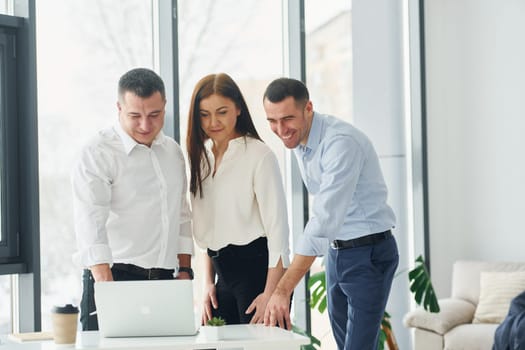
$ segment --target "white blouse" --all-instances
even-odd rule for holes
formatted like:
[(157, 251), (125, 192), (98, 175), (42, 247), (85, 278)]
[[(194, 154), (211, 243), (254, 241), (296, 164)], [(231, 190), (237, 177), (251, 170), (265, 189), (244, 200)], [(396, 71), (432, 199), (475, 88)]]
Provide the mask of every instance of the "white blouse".
[[(238, 138), (231, 140), (215, 174), (211, 174), (202, 182), (203, 198), (198, 191), (196, 196), (192, 196), (193, 234), (196, 242), (200, 248), (205, 249), (218, 250), (230, 244), (239, 245), (245, 245), (262, 236), (266, 236), (268, 240), (269, 260), (269, 267), (275, 267), (281, 257), (284, 268), (289, 265), (289, 233), (285, 195), (278, 163), (275, 155), (264, 143), (254, 138), (242, 136)], [(211, 169), (214, 169), (214, 157), (211, 149), (212, 143), (210, 139), (206, 144), (207, 152), (210, 161)]]

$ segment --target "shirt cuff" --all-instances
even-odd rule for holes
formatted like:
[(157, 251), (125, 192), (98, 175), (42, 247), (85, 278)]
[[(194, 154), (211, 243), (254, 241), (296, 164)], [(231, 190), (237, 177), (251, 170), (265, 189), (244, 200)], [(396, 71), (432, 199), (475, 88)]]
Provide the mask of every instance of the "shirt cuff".
[(277, 267), (276, 266), (280, 258), (282, 258), (282, 262), (283, 268), (287, 268), (290, 264), (290, 260), (288, 255), (273, 253), (269, 252), (269, 262), (268, 267), (271, 268)]
[(327, 253), (329, 246), (329, 242), (327, 238), (315, 237), (304, 235), (300, 237), (298, 242), (296, 242), (295, 251), (296, 254), (307, 256), (316, 256), (318, 257), (323, 256)]
[(178, 245), (179, 249), (178, 250), (178, 254), (185, 254), (194, 255), (194, 245), (193, 240), (190, 236), (190, 238), (186, 237), (179, 237), (178, 241)]
[(113, 261), (111, 248), (105, 244), (97, 244), (88, 247), (77, 252), (73, 256), (73, 260), (75, 264), (84, 268), (88, 268), (95, 265), (100, 264), (104, 264), (106, 263), (112, 265)]

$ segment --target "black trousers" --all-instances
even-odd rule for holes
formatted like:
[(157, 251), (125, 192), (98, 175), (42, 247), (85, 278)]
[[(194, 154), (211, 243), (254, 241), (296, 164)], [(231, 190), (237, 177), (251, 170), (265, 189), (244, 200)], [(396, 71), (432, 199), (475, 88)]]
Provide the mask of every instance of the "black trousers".
[(261, 237), (246, 245), (242, 246), (234, 245), (230, 245), (217, 251), (208, 250), (208, 254), (211, 258), (213, 266), (217, 274), (218, 278), (216, 284), (216, 293), (218, 304), (218, 309), (212, 309), (213, 316), (220, 317), (226, 320), (227, 324), (244, 324), (249, 323), (255, 312), (249, 314), (245, 314), (246, 310), (256, 297), (263, 292), (266, 284), (268, 269), (268, 254), (267, 241), (266, 237)]
[[(92, 330), (98, 330), (98, 319), (96, 314), (93, 314), (96, 309), (94, 294), (94, 279), (90, 270), (86, 268), (83, 272), (83, 292), (80, 307), (80, 319), (83, 331)], [(150, 280), (148, 279), (174, 279), (173, 274), (174, 270), (168, 270), (156, 269), (156, 273), (152, 275), (148, 275), (148, 270), (146, 270), (134, 265), (122, 264), (116, 264), (111, 268), (114, 281)], [(160, 274), (159, 274), (158, 270), (162, 270)]]

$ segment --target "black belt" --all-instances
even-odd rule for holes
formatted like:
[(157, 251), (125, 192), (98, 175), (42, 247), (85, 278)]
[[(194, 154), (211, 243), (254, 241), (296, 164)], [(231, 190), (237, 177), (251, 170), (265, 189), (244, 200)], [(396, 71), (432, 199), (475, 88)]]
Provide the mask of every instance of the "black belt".
[(331, 242), (331, 248), (338, 250), (343, 249), (354, 248), (368, 245), (372, 245), (389, 238), (393, 236), (390, 230), (388, 230), (383, 232), (364, 236), (353, 239), (347, 240), (335, 240)]
[(173, 279), (173, 275), (175, 271), (174, 269), (152, 268), (147, 269), (131, 264), (118, 263), (114, 263), (112, 267), (114, 269), (127, 272), (136, 275), (140, 276), (145, 279), (150, 280), (169, 279)]

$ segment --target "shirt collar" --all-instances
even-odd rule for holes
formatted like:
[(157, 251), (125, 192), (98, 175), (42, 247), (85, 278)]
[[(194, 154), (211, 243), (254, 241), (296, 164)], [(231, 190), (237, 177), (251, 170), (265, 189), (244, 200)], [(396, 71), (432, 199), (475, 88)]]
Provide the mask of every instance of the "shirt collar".
[[(118, 121), (114, 127), (114, 129), (120, 138), (123, 144), (124, 148), (126, 154), (129, 155), (130, 153), (139, 143), (137, 142), (124, 130)], [(158, 134), (153, 141), (152, 145), (162, 145), (165, 141), (165, 136), (162, 129)]]
[(299, 149), (306, 153), (311, 151), (315, 151), (320, 143), (321, 139), (321, 120), (316, 112), (314, 112), (312, 117), (312, 121), (306, 145), (299, 145)]
[[(236, 138), (232, 139), (228, 141), (228, 149), (238, 144), (245, 144), (246, 142), (247, 135), (243, 135)], [(204, 141), (204, 145), (205, 147), (208, 151), (212, 151), (213, 144), (213, 140), (210, 138), (209, 138)]]

